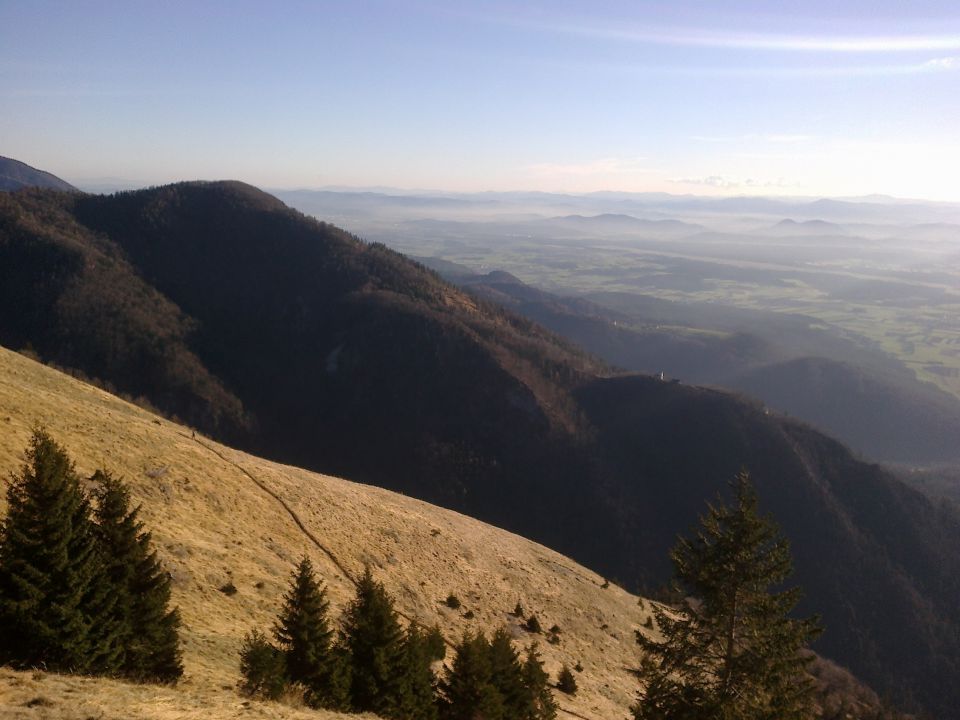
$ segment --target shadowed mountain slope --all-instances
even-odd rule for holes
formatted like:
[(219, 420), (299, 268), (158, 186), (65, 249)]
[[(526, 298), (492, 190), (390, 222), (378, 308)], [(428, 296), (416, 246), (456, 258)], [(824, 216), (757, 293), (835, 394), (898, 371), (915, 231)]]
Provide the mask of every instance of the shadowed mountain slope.
[[(471, 292), (523, 314), (613, 364), (628, 370), (679, 377), (686, 381), (721, 386), (756, 397), (774, 409), (815, 425), (871, 458), (882, 461), (924, 463), (960, 460), (960, 401), (928, 383), (919, 382), (911, 372), (850, 343), (804, 326), (804, 318), (783, 318), (788, 332), (771, 333), (763, 322), (746, 319), (697, 317), (697, 308), (684, 308), (677, 303), (654, 301), (645, 307), (646, 298), (637, 297), (636, 310), (629, 314), (580, 298), (567, 298), (540, 291), (501, 271), (475, 276), (453, 266), (440, 270)], [(805, 356), (820, 351), (842, 359)]]
[(168, 413), (234, 438), (246, 425), (240, 401), (212, 376), (187, 343), (197, 324), (183, 314), (174, 303), (141, 279), (116, 245), (79, 224), (71, 214), (79, 196), (38, 191), (22, 191), (15, 194), (0, 194), (0, 343), (10, 347), (29, 348), (45, 360), (74, 370), (126, 395), (143, 398)]
[[(237, 654), (242, 636), (252, 627), (267, 628), (278, 611), (294, 564), (307, 552), (326, 587), (334, 617), (352, 598), (355, 580), (369, 564), (394, 597), (404, 621), (439, 627), (449, 643), (457, 641), (465, 630), (490, 632), (506, 626), (519, 649), (543, 636), (526, 632), (512, 612), (518, 601), (546, 627), (558, 626), (558, 640), (539, 644), (553, 679), (564, 664), (577, 668), (577, 696), (558, 694), (562, 718), (597, 720), (626, 717), (637, 690), (632, 670), (639, 658), (632, 631), (656, 632), (644, 626), (654, 606), (541, 545), (458, 514), (383, 490), (272, 463), (225, 447), (28, 359), (0, 348), (0, 420), (6, 428), (0, 439), (0, 474), (18, 470), (31, 428), (41, 423), (66, 446), (83, 478), (102, 467), (124, 477), (173, 582), (173, 600), (183, 615), (185, 677), (176, 688), (0, 669), (0, 716), (79, 720), (92, 717), (195, 718), (344, 718), (372, 717), (303, 710), (242, 699), (232, 690), (239, 673)], [(851, 720), (874, 720), (882, 706), (876, 695), (832, 662), (818, 657), (813, 668), (826, 718), (842, 706)], [(451, 593), (463, 602), (456, 611), (444, 601)], [(231, 596), (218, 589), (229, 582), (237, 589)], [(6, 498), (0, 494), (0, 515)]]
[[(137, 281), (157, 293), (156, 305), (178, 310), (191, 329), (174, 336), (197, 361), (194, 381), (205, 373), (244, 408), (243, 446), (273, 458), (403, 491), (524, 533), (631, 587), (653, 587), (665, 580), (667, 549), (741, 466), (753, 471), (762, 501), (784, 527), (794, 546), (798, 581), (808, 594), (804, 610), (821, 612), (828, 630), (817, 648), (900, 700), (941, 714), (960, 705), (960, 691), (949, 682), (960, 670), (960, 522), (955, 511), (938, 507), (819, 433), (764, 412), (758, 405), (723, 393), (635, 376), (606, 377), (604, 366), (537, 325), (458, 290), (418, 264), (287, 209), (278, 200), (240, 183), (188, 183), (106, 197), (30, 192), (12, 195), (1, 216), (0, 250), (11, 253), (48, 245), (49, 225), (74, 227), (84, 254), (99, 246), (124, 269), (112, 282)], [(50, 300), (65, 285), (77, 284), (98, 295), (79, 264), (65, 268), (58, 283), (37, 270), (23, 292), (2, 305), (0, 332), (8, 333), (10, 301), (36, 320), (16, 337), (45, 354), (33, 338), (43, 334)], [(128, 304), (109, 302), (109, 312), (124, 324)], [(208, 418), (200, 426), (218, 432)], [(46, 347), (61, 348), (54, 336)]]
[[(638, 688), (630, 669), (639, 659), (633, 635), (650, 614), (652, 605), (614, 585), (604, 588), (604, 578), (546, 547), (468, 517), (388, 491), (263, 460), (219, 444), (110, 395), (0, 347), (0, 477), (20, 470), (31, 429), (41, 423), (67, 450), (84, 479), (101, 467), (124, 479), (162, 561), (172, 576), (172, 603), (181, 610), (185, 676), (176, 690), (147, 689), (156, 703), (170, 708), (166, 717), (308, 717), (270, 704), (255, 703), (247, 715), (233, 689), (239, 678), (239, 649), (244, 634), (255, 628), (268, 631), (281, 607), (295, 563), (306, 552), (326, 587), (333, 619), (349, 604), (366, 563), (395, 599), (404, 623), (414, 620), (427, 629), (437, 624), (450, 644), (458, 642), (464, 632), (508, 628), (519, 650), (536, 640), (554, 681), (561, 666), (581, 664), (576, 697), (556, 696), (562, 707), (590, 720), (625, 717)], [(65, 695), (53, 675), (41, 682), (0, 669), (0, 716), (5, 717), (7, 696), (26, 683), (33, 697), (46, 696), (54, 707), (79, 701), (84, 685), (117, 695), (105, 717), (137, 717), (143, 690), (105, 680), (77, 681)], [(525, 632), (512, 612), (518, 601), (547, 628), (556, 624), (561, 630), (559, 643), (547, 643), (545, 635)], [(444, 601), (451, 592), (463, 602), (453, 610)], [(373, 717), (320, 712), (318, 718)], [(238, 590), (232, 596), (218, 590), (230, 581)], [(98, 706), (87, 699), (87, 715), (65, 715), (86, 719)], [(143, 717), (164, 717), (146, 703)], [(0, 492), (0, 517), (6, 512), (6, 495)]]

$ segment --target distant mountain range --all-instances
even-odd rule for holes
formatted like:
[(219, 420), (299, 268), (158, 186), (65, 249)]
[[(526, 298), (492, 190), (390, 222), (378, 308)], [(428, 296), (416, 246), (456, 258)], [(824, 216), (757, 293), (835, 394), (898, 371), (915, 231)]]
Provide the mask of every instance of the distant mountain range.
[(950, 718), (960, 703), (960, 606), (960, 515), (953, 505), (936, 505), (877, 466), (857, 460), (843, 445), (800, 423), (769, 414), (755, 401), (697, 386), (620, 373), (535, 323), (448, 284), (433, 272), (378, 244), (368, 244), (332, 226), (309, 219), (249, 185), (227, 183), (186, 183), (105, 197), (31, 189), (0, 196), (0, 343), (35, 354), (275, 459), (402, 491), (504, 526), (549, 545), (629, 587), (655, 587), (668, 576), (667, 550), (713, 496), (743, 466), (753, 472), (763, 502), (792, 540), (798, 581), (807, 593), (801, 610), (821, 612), (828, 631), (817, 647), (899, 701)]
[(611, 235), (626, 234), (653, 234), (658, 237), (667, 237), (689, 235), (705, 230), (704, 226), (670, 219), (648, 220), (624, 214), (607, 213), (591, 216), (571, 215), (531, 221), (530, 225), (555, 231), (560, 230), (570, 230), (607, 237)]
[(826, 236), (835, 235), (842, 236), (850, 233), (841, 225), (817, 219), (798, 222), (788, 218), (778, 222), (774, 226), (761, 230), (762, 234), (767, 234), (777, 236)]
[(718, 219), (740, 217), (767, 218), (774, 221), (791, 218), (797, 221), (819, 220), (839, 224), (865, 223), (904, 225), (938, 222), (960, 224), (960, 204), (889, 198), (854, 198), (838, 199), (739, 197), (710, 197), (661, 193), (600, 193), (574, 194), (530, 192), (441, 193), (397, 191), (360, 191), (343, 189), (339, 190), (276, 190), (276, 196), (300, 210), (320, 217), (347, 216), (356, 220), (382, 218), (388, 213), (405, 213), (409, 219), (436, 218), (517, 218), (531, 213), (542, 218), (569, 216), (623, 215), (649, 219), (672, 219), (679, 215)]
[(32, 187), (47, 188), (66, 191), (76, 190), (76, 188), (65, 181), (45, 171), (36, 169), (22, 162), (13, 159), (0, 156), (0, 191), (13, 191), (25, 187)]

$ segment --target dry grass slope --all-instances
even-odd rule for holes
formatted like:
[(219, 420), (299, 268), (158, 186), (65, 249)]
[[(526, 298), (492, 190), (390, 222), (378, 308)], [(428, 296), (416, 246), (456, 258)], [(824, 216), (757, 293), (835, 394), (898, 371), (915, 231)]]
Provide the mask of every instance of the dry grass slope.
[(0, 718), (15, 720), (110, 720), (117, 718), (144, 720), (217, 720), (233, 719), (254, 720), (352, 720), (356, 718), (373, 719), (372, 715), (350, 715), (285, 706), (279, 703), (267, 703), (249, 700), (217, 688), (193, 688), (187, 692), (174, 688), (128, 684), (110, 680), (56, 675), (39, 672), (17, 672), (0, 667)]
[[(605, 588), (603, 578), (543, 546), (456, 513), (383, 490), (266, 461), (217, 444), (106, 393), (0, 347), (0, 475), (5, 483), (20, 467), (31, 428), (41, 423), (68, 449), (83, 477), (102, 467), (127, 480), (174, 582), (174, 601), (183, 612), (185, 677), (176, 689), (137, 688), (113, 682), (70, 678), (35, 680), (28, 674), (5, 671), (0, 676), (0, 714), (28, 717), (257, 717), (248, 707), (272, 717), (300, 717), (299, 712), (255, 704), (247, 706), (232, 692), (238, 676), (238, 649), (241, 638), (251, 627), (269, 628), (297, 557), (308, 552), (326, 583), (333, 608), (338, 612), (352, 598), (353, 580), (368, 562), (396, 599), (401, 614), (426, 626), (437, 624), (452, 642), (465, 631), (509, 626), (520, 646), (536, 639), (553, 678), (563, 664), (584, 666), (577, 678), (579, 692), (573, 699), (557, 692), (565, 716), (610, 719), (626, 717), (637, 688), (630, 670), (638, 661), (633, 632), (648, 618), (649, 604), (613, 585)], [(547, 627), (560, 626), (560, 644), (526, 633), (511, 613), (518, 600)], [(55, 708), (93, 702), (89, 714), (70, 715)], [(457, 611), (442, 604), (450, 592), (464, 603)], [(26, 707), (34, 695), (54, 705)], [(229, 582), (238, 589), (232, 596), (218, 590)], [(151, 702), (166, 710), (148, 711)]]

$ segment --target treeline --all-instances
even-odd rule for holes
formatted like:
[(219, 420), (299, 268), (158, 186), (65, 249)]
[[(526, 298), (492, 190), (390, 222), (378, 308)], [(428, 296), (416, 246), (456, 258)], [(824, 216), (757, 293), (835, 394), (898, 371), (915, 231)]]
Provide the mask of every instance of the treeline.
[(482, 633), (466, 633), (456, 647), (453, 661), (438, 678), (431, 666), (446, 656), (445, 640), (437, 627), (427, 631), (414, 624), (403, 630), (391, 599), (381, 583), (375, 581), (368, 566), (357, 584), (356, 597), (344, 611), (336, 634), (331, 626), (326, 591), (317, 580), (310, 560), (304, 557), (295, 570), (281, 610), (268, 637), (258, 629), (248, 634), (241, 645), (241, 690), (248, 695), (276, 700), (285, 695), (301, 695), (308, 706), (348, 712), (370, 712), (392, 720), (470, 720), (481, 717), (487, 720), (553, 720), (558, 710), (549, 687), (549, 679), (534, 643), (522, 659), (513, 647), (508, 632), (501, 628), (489, 639)]
[(180, 619), (177, 609), (169, 609), (170, 581), (151, 546), (151, 537), (138, 518), (139, 508), (130, 509), (130, 495), (123, 482), (98, 469), (90, 479), (95, 489), (88, 496), (65, 450), (42, 428), (33, 432), (21, 472), (13, 475), (7, 492), (8, 512), (0, 527), (0, 664), (70, 673), (119, 676), (139, 681), (174, 682), (183, 674), (178, 633)]

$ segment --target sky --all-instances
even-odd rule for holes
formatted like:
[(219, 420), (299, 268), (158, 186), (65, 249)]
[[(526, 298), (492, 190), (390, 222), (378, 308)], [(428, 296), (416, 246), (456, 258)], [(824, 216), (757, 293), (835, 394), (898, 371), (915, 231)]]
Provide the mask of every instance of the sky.
[(604, 190), (731, 195), (857, 196), (875, 193), (960, 202), (960, 2), (857, 0), (654, 2), (468, 2), (423, 0), (319, 2), (172, 1), (0, 0), (0, 152), (80, 184), (116, 179), (135, 184), (156, 184), (185, 179), (237, 178), (265, 188), (384, 187), (453, 191), (534, 190), (577, 193)]

